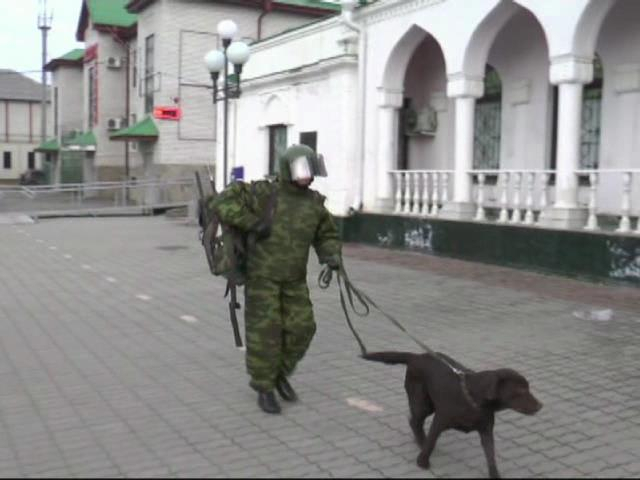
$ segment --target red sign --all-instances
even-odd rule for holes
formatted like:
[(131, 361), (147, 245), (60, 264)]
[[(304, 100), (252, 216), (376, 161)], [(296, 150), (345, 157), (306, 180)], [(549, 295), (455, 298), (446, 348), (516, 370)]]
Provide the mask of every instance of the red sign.
[(180, 120), (182, 116), (182, 112), (180, 107), (167, 106), (169, 107), (154, 107), (154, 118), (158, 119), (167, 120)]
[(87, 63), (97, 58), (98, 46), (98, 44), (96, 43), (87, 48), (85, 52), (84, 57), (83, 59), (85, 63)]

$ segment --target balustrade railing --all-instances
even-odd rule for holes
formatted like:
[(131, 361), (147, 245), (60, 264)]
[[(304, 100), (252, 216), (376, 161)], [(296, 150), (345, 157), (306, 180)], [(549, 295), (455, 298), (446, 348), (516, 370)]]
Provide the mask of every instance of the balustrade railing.
[(442, 206), (449, 202), (450, 177), (454, 171), (446, 170), (414, 170), (408, 171), (396, 170), (390, 172), (393, 177), (393, 182), (395, 186), (394, 207), (394, 212), (398, 214), (432, 216), (438, 216)]
[[(471, 170), (467, 172), (472, 178), (472, 198), (475, 205), (474, 220), (480, 222), (493, 221), (504, 224), (533, 226), (540, 222), (540, 213), (553, 203), (555, 191), (554, 170), (519, 169), (515, 170)], [(583, 229), (593, 231), (602, 229), (599, 216), (619, 216), (616, 232), (627, 234), (631, 233), (640, 234), (640, 220), (633, 220), (640, 216), (640, 169), (604, 169), (600, 170), (578, 170), (574, 173), (581, 179), (579, 207), (585, 208), (589, 214)], [(394, 211), (397, 214), (438, 217), (443, 206), (449, 202), (454, 175), (452, 170), (395, 170), (390, 172), (395, 186)]]

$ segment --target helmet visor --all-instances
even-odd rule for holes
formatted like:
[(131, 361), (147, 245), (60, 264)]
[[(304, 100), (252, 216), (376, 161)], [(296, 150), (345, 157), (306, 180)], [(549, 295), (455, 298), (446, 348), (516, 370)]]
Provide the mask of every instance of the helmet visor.
[(311, 179), (314, 175), (309, 161), (306, 156), (302, 156), (294, 159), (290, 164), (291, 178), (294, 181)]

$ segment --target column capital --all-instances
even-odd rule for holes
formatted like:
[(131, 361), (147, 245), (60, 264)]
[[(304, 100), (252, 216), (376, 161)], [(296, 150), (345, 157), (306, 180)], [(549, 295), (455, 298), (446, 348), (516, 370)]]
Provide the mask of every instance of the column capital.
[(481, 98), (484, 94), (484, 77), (467, 75), (467, 74), (460, 72), (458, 73), (448, 75), (447, 90), (447, 96), (451, 98)]
[(378, 106), (382, 108), (402, 108), (403, 103), (404, 90), (390, 89), (383, 87), (378, 87)]
[(565, 83), (588, 84), (593, 80), (593, 58), (570, 55), (559, 55), (551, 58), (550, 75), (550, 82), (555, 85)]

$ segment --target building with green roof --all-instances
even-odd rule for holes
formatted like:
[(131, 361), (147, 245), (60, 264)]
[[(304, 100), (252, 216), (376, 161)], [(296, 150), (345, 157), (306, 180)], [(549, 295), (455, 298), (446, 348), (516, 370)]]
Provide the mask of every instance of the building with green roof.
[[(339, 12), (339, 4), (323, 0), (115, 0), (82, 0), (76, 30), (76, 38), (85, 43), (85, 48), (71, 51), (49, 62), (46, 68), (53, 73), (58, 134), (40, 146), (40, 151), (59, 154), (61, 164), (67, 152), (74, 150), (62, 138), (72, 132), (92, 132), (91, 147), (76, 149), (83, 155), (82, 180), (118, 180), (127, 176), (189, 176), (194, 166), (215, 162), (217, 131), (215, 111), (210, 95), (210, 79), (203, 66), (203, 55), (217, 45), (216, 24), (229, 17), (242, 27), (239, 36), (249, 43)], [(154, 116), (155, 107), (172, 107), (180, 109), (180, 120), (166, 120)], [(65, 120), (72, 111), (74, 122)]]

